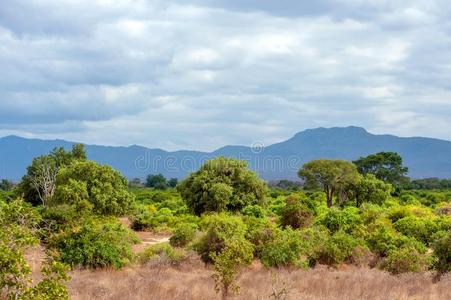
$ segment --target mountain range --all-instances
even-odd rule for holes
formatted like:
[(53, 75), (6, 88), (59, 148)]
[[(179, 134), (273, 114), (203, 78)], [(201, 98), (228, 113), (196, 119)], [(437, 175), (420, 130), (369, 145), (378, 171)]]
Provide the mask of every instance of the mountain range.
[[(183, 150), (170, 152), (159, 149), (152, 149), (140, 146), (118, 147), (94, 145), (86, 145), (88, 158), (103, 164), (108, 164), (119, 170), (128, 178), (142, 178), (151, 173), (161, 173), (167, 177), (183, 178), (189, 173), (198, 169), (204, 161), (214, 157), (221, 156), (232, 157), (247, 160), (251, 168), (258, 172), (261, 177), (267, 180), (286, 179), (297, 179), (297, 172), (303, 163), (315, 159), (324, 158), (353, 160), (363, 156), (383, 151), (396, 151), (403, 157), (405, 165), (409, 168), (409, 176), (413, 178), (424, 178), (428, 177), (451, 178), (451, 141), (420, 137), (399, 137), (391, 135), (377, 135), (369, 133), (361, 127), (346, 127), (322, 128), (311, 129), (300, 132), (288, 140), (264, 147), (258, 144), (251, 147), (241, 146), (226, 146), (212, 152), (188, 151)], [(74, 142), (62, 140), (51, 140), (29, 139), (16, 136), (7, 136), (0, 139), (0, 178), (7, 178), (17, 182), (25, 174), (26, 168), (35, 156), (46, 154), (56, 147), (62, 146), (67, 149), (71, 148)]]

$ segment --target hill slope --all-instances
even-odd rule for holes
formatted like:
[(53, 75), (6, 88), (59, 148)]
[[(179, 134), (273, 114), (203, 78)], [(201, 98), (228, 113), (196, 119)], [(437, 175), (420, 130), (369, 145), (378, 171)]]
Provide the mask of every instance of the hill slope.
[[(302, 164), (313, 159), (322, 158), (336, 158), (352, 160), (370, 154), (382, 151), (395, 151), (401, 154), (410, 170), (409, 175), (414, 178), (432, 177), (451, 178), (451, 141), (419, 137), (403, 138), (390, 135), (374, 135), (359, 127), (347, 127), (345, 128), (320, 128), (303, 131), (286, 141), (268, 146), (262, 149), (255, 149), (243, 146), (227, 146), (210, 153), (194, 151), (181, 151), (169, 152), (159, 149), (151, 149), (139, 146), (117, 147), (86, 145), (87, 152), (89, 158), (103, 164), (108, 164), (118, 169), (129, 178), (138, 177), (142, 178), (151, 173), (162, 173), (166, 176), (182, 178), (199, 167), (206, 160), (220, 155), (248, 160), (251, 167), (256, 170), (265, 179), (297, 178), (296, 173)], [(27, 139), (15, 136), (0, 138), (0, 178), (8, 178), (16, 181), (20, 179), (33, 157), (47, 153), (57, 146), (68, 148), (72, 146), (73, 142), (58, 140), (49, 140)]]

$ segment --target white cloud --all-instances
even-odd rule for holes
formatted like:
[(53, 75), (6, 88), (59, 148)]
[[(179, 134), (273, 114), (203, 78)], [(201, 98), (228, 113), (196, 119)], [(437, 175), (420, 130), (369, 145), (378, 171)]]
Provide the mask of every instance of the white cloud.
[(211, 150), (226, 144), (250, 144), (256, 139), (270, 143), (289, 137), (297, 131), (318, 126), (359, 125), (376, 132), (406, 135), (423, 135), (450, 139), (451, 113), (451, 64), (450, 11), (442, 0), (430, 1), (384, 1), (326, 0), (308, 4), (293, 0), (274, 1), (196, 0), (188, 1), (164, 0), (33, 1), (16, 0), (5, 3), (0, 11), (0, 67), (5, 76), (0, 77), (0, 123), (4, 134), (12, 133), (30, 136), (73, 139), (91, 143), (118, 144), (139, 144), (170, 149), (186, 148)]

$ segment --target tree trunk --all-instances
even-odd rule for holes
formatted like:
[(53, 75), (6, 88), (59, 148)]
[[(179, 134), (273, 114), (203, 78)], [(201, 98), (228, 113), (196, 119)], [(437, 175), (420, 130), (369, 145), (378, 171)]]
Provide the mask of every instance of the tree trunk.
[(330, 187), (326, 186), (324, 188), (326, 194), (327, 200), (327, 205), (329, 209), (333, 204), (333, 192), (334, 192), (333, 188), (328, 188)]

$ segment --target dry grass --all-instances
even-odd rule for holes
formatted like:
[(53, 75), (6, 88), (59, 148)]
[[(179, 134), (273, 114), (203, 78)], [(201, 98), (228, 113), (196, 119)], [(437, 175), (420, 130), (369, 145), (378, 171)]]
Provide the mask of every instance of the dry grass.
[[(451, 275), (444, 276), (440, 282), (434, 284), (430, 273), (422, 274), (407, 274), (399, 276), (392, 276), (387, 273), (377, 270), (344, 266), (336, 270), (327, 268), (322, 266), (314, 269), (304, 270), (275, 269), (267, 270), (256, 261), (252, 266), (242, 271), (238, 281), (241, 287), (240, 293), (231, 299), (271, 299), (271, 294), (276, 291), (290, 299), (451, 299)], [(114, 270), (91, 271), (81, 270), (72, 272), (72, 282), (68, 285), (73, 299), (217, 299), (221, 298), (214, 292), (214, 283), (211, 277), (212, 271), (201, 262), (196, 255), (192, 255), (178, 267), (171, 266), (163, 261), (159, 261), (143, 266), (128, 267), (118, 271)]]

